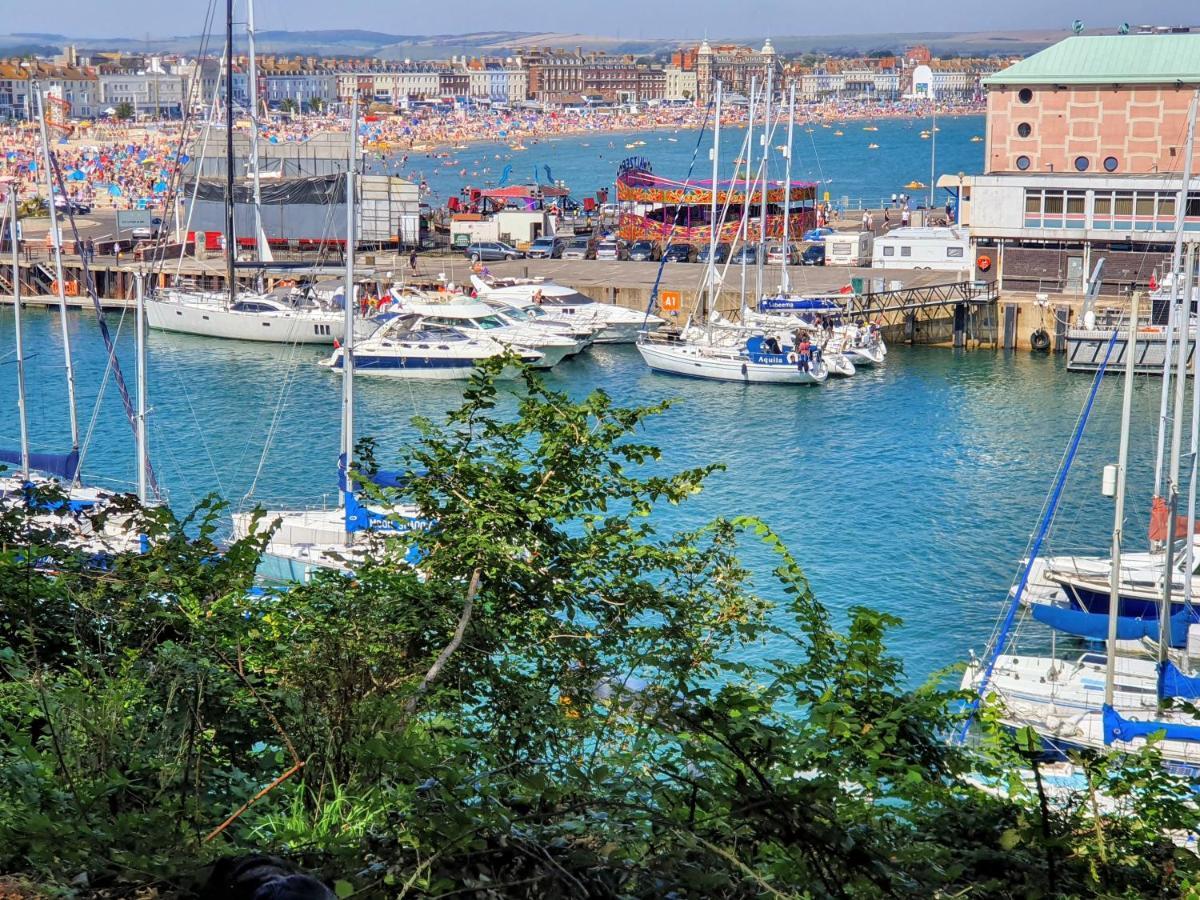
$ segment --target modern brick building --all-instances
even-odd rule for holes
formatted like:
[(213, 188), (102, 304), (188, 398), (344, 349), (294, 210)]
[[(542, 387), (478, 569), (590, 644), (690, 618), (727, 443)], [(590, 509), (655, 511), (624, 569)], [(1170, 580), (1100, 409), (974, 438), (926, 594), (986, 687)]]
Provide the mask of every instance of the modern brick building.
[[(1098, 258), (1104, 257), (1103, 283), (1107, 294), (1145, 285), (1169, 255), (1176, 227), (1189, 106), (1200, 84), (1200, 33), (1074, 36), (984, 79), (987, 100), (985, 173), (964, 180), (963, 215), (980, 247), (994, 257), (996, 272), (1006, 288), (1081, 291)], [(1200, 236), (1200, 190), (1189, 190), (1183, 228)], [(1191, 165), (1193, 179), (1200, 168), (1200, 142)], [(958, 178), (942, 177), (943, 187)]]

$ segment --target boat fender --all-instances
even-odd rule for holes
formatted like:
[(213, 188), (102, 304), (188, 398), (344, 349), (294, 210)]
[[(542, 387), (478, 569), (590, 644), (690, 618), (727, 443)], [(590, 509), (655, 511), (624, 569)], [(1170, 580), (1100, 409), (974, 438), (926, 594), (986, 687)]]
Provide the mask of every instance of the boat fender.
[(1051, 339), (1049, 334), (1044, 328), (1039, 328), (1032, 333), (1030, 337), (1030, 342), (1031, 348), (1035, 351), (1042, 352), (1049, 351), (1051, 344)]
[(741, 374), (745, 377), (748, 375), (747, 365), (744, 361), (741, 365)]
[(981, 254), (977, 259), (977, 266), (980, 270), (985, 272), (989, 270), (992, 264), (991, 258)]

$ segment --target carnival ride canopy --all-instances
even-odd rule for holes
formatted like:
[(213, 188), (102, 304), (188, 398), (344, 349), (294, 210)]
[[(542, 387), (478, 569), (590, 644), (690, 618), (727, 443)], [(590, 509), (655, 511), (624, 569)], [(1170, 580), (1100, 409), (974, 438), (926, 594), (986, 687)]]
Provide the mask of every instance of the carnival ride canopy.
[[(713, 180), (673, 180), (640, 169), (621, 173), (617, 180), (617, 201), (650, 204), (683, 205), (708, 205), (712, 203)], [(716, 189), (717, 203), (735, 205), (745, 203), (748, 191), (752, 202), (759, 202), (762, 194), (762, 184), (743, 178), (718, 180)], [(816, 197), (817, 185), (811, 182), (791, 181), (790, 186), (790, 198), (792, 202), (812, 201)], [(767, 185), (767, 203), (782, 203), (785, 198), (785, 182), (768, 180)]]

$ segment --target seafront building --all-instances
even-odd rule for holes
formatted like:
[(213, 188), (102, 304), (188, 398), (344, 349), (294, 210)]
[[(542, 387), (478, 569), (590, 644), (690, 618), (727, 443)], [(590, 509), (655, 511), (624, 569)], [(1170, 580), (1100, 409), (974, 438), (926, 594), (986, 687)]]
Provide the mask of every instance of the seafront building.
[[(1145, 285), (1170, 257), (1175, 228), (1189, 106), (1200, 83), (1200, 32), (1071, 37), (984, 79), (987, 96), (985, 173), (974, 176), (945, 175), (940, 185), (963, 192), (962, 221), (969, 224), (982, 254), (989, 257), (1004, 289), (1080, 292), (1098, 260), (1103, 257), (1103, 293), (1123, 293)], [(1200, 236), (1200, 191), (1189, 192), (1183, 227)], [(1191, 165), (1194, 177), (1200, 169), (1200, 143)]]

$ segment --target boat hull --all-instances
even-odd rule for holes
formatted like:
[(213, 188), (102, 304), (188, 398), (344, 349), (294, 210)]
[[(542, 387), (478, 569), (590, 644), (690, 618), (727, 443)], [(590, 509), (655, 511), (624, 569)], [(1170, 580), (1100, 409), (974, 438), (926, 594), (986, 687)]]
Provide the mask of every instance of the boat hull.
[(702, 379), (748, 383), (763, 383), (801, 385), (818, 384), (826, 380), (827, 374), (823, 367), (816, 370), (805, 371), (794, 365), (758, 364), (747, 359), (708, 356), (685, 347), (660, 346), (649, 343), (639, 343), (638, 349), (644, 360), (651, 369), (658, 372)]
[(145, 304), (148, 327), (158, 330), (208, 337), (274, 343), (330, 345), (344, 337), (343, 317), (333, 314), (318, 316), (302, 313), (260, 313), (232, 312), (214, 304), (210, 309), (203, 306), (147, 299)]

